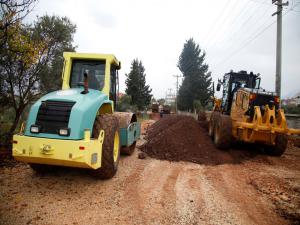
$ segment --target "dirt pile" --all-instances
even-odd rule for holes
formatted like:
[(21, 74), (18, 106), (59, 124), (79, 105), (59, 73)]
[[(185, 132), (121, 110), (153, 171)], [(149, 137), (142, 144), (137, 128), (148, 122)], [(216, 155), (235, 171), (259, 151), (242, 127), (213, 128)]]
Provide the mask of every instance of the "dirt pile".
[(155, 120), (145, 120), (147, 121), (143, 121), (141, 124), (141, 133), (142, 135), (146, 134), (147, 131), (151, 125), (155, 123)]
[(146, 152), (149, 156), (154, 158), (172, 161), (188, 161), (201, 164), (219, 164), (232, 161), (232, 159), (228, 153), (220, 151), (216, 149), (206, 131), (199, 122), (198, 122), (193, 118), (189, 116), (182, 116), (174, 115), (162, 119), (153, 124), (148, 130), (145, 138), (147, 141), (141, 148), (142, 151)]

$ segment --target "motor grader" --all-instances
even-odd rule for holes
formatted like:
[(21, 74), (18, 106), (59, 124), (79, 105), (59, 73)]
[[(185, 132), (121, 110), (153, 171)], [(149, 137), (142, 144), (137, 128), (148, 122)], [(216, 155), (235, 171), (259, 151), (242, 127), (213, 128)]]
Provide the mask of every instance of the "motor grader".
[(136, 115), (132, 113), (128, 113), (114, 112), (117, 104), (118, 82), (118, 74), (121, 64), (114, 55), (64, 52), (64, 63), (62, 75), (62, 90), (52, 92), (42, 97), (32, 105), (26, 124), (25, 130), (21, 130), (20, 134), (14, 135), (13, 140), (13, 155), (16, 160), (26, 162), (37, 172), (43, 172), (54, 166), (62, 166), (87, 168), (97, 177), (106, 179), (113, 177), (117, 170), (120, 154), (120, 152), (127, 154), (132, 154), (134, 150), (136, 142), (140, 134), (140, 125), (137, 121)]
[(217, 86), (217, 92), (223, 85), (223, 91), (221, 99), (214, 98), (214, 108), (210, 118), (208, 127), (209, 134), (213, 139), (215, 146), (221, 149), (228, 149), (233, 142), (257, 143), (262, 145), (268, 154), (276, 156), (282, 155), (286, 149), (288, 140), (286, 135), (295, 134), (300, 134), (300, 130), (287, 128), (287, 123), (283, 109), (280, 108), (280, 99), (276, 93), (266, 91), (260, 87), (261, 78), (259, 74), (247, 73), (246, 71), (234, 72), (232, 71), (224, 75), (223, 80), (219, 80)]

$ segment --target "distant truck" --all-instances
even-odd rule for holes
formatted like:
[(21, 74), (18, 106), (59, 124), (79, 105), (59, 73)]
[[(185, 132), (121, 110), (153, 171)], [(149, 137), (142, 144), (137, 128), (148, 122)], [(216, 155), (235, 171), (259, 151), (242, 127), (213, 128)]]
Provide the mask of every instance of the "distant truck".
[(153, 102), (151, 106), (152, 113), (158, 113), (159, 111), (159, 103), (155, 102)]
[(166, 114), (170, 114), (171, 110), (171, 106), (167, 104), (164, 104), (163, 107), (163, 113)]

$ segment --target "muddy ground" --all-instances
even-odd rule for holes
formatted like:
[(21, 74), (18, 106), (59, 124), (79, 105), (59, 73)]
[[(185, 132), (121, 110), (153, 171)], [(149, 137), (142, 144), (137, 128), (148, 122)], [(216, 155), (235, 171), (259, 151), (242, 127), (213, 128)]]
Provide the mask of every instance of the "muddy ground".
[[(66, 224), (70, 225), (83, 224), (205, 224), (300, 224), (300, 149), (290, 144), (287, 152), (281, 157), (273, 157), (267, 156), (259, 151), (254, 151), (251, 146), (237, 146), (226, 153), (220, 152), (226, 161), (215, 164), (201, 164), (190, 162), (172, 162), (165, 160), (159, 160), (148, 157), (142, 160), (137, 157), (139, 152), (137, 148), (133, 156), (121, 157), (118, 172), (114, 178), (106, 181), (96, 180), (83, 170), (73, 169), (61, 169), (56, 172), (40, 176), (34, 173), (29, 166), (19, 163), (15, 165), (4, 166), (0, 167), (0, 225), (13, 224)], [(144, 145), (144, 140), (140, 140), (138, 146)]]

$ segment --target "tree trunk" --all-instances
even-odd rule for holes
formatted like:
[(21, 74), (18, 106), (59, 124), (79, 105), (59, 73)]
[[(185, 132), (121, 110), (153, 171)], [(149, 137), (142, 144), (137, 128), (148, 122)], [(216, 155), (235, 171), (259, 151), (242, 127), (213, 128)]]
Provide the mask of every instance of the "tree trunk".
[(21, 114), (23, 110), (21, 109), (24, 107), (17, 109), (15, 114), (15, 118), (11, 127), (7, 133), (5, 135), (5, 140), (4, 144), (7, 145), (11, 145), (12, 141), (12, 137), (17, 127), (18, 123), (20, 119)]

